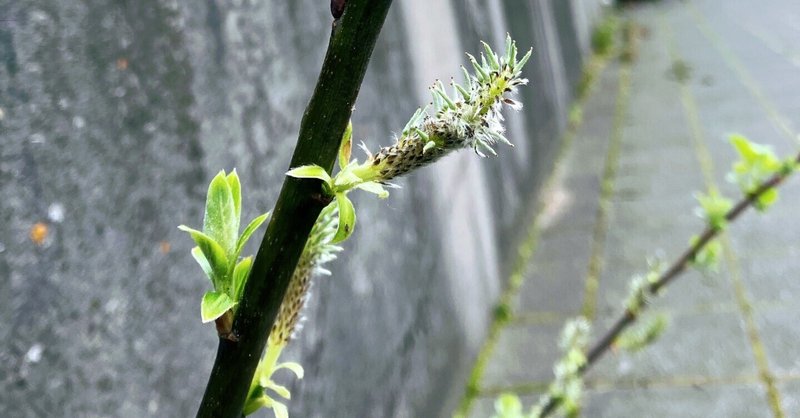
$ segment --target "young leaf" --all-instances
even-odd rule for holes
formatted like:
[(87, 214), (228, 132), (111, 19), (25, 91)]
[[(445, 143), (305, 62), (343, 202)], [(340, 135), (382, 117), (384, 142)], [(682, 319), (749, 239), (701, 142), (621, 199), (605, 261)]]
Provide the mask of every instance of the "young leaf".
[(251, 236), (260, 225), (269, 217), (270, 213), (268, 212), (253, 219), (247, 226), (242, 233), (237, 242), (236, 251), (237, 258), (243, 248)]
[(495, 413), (492, 418), (523, 418), (522, 407), (521, 401), (517, 395), (510, 393), (503, 393), (494, 402)]
[(289, 390), (284, 386), (278, 384), (271, 380), (270, 379), (264, 387), (270, 389), (276, 393), (280, 396), (286, 399), (291, 399), (291, 394)]
[(376, 194), (379, 198), (384, 199), (389, 196), (389, 192), (384, 189), (382, 185), (376, 182), (365, 182), (367, 183), (362, 183), (357, 186), (358, 188), (371, 193)]
[(632, 352), (639, 351), (656, 341), (661, 336), (668, 325), (668, 319), (665, 315), (661, 314), (659, 315), (651, 316), (638, 326), (629, 329), (616, 338), (613, 346)]
[(276, 418), (289, 418), (288, 410), (287, 408), (283, 403), (276, 401), (273, 400), (271, 406), (275, 415)]
[(302, 366), (298, 363), (294, 362), (285, 362), (277, 365), (273, 370), (278, 370), (283, 368), (291, 370), (297, 377), (298, 379), (302, 379), (304, 376), (304, 370)]
[[(239, 178), (237, 173), (235, 169), (226, 176), (226, 180), (229, 185), (233, 199), (236, 218), (237, 220), (237, 226), (241, 217), (241, 186)], [(238, 232), (238, 226), (237, 229)]]
[(778, 197), (778, 190), (774, 188), (771, 188), (760, 195), (755, 203), (755, 208), (759, 211), (764, 211), (777, 201)]
[(205, 256), (200, 248), (196, 246), (192, 248), (191, 253), (193, 257), (201, 267), (204, 272), (214, 285), (215, 282), (214, 273), (208, 260)]
[(207, 260), (214, 274), (214, 284), (215, 288), (221, 285), (221, 281), (223, 281), (227, 275), (228, 269), (228, 263), (227, 256), (223, 248), (215, 241), (210, 237), (202, 232), (195, 230), (184, 225), (180, 225), (178, 228), (183, 231), (189, 233)]
[[(724, 248), (718, 239), (714, 239), (706, 244), (703, 248), (699, 250), (691, 262), (692, 266), (702, 271), (712, 272), (716, 273), (719, 268), (719, 260)], [(691, 238), (690, 243), (693, 247), (696, 243), (699, 237), (695, 236)]]
[(733, 203), (728, 199), (721, 195), (716, 190), (712, 190), (707, 194), (697, 193), (695, 196), (700, 204), (700, 208), (698, 208), (697, 213), (700, 217), (706, 220), (711, 228), (715, 230), (722, 230), (727, 226), (726, 216), (729, 210), (733, 207)]
[(350, 169), (346, 169), (338, 173), (334, 181), (334, 186), (339, 188), (339, 190), (346, 190), (352, 188), (352, 186), (362, 182), (362, 180), (359, 176), (352, 172), (352, 168)]
[(338, 161), (339, 167), (343, 170), (347, 166), (349, 162), (351, 157), (352, 145), (352, 122), (348, 122), (348, 124), (341, 141), (338, 156)]
[(246, 402), (243, 409), (242, 414), (246, 416), (251, 414), (255, 412), (259, 409), (263, 407), (270, 407), (272, 400), (264, 394), (263, 388), (259, 386), (255, 388), (255, 394), (249, 397)]
[(238, 302), (241, 298), (243, 290), (249, 275), (252, 265), (252, 257), (247, 257), (243, 259), (235, 266), (233, 274), (232, 289), (231, 293), (234, 301)]
[(335, 244), (343, 241), (350, 237), (353, 231), (356, 220), (356, 216), (354, 206), (345, 193), (338, 193), (336, 196), (339, 212), (339, 222), (337, 230), (332, 242)]
[(236, 304), (227, 294), (215, 291), (209, 291), (204, 294), (201, 304), (201, 315), (203, 323), (207, 323), (215, 320), (224, 314)]
[(330, 186), (332, 186), (332, 180), (330, 176), (324, 168), (320, 166), (316, 165), (305, 165), (292, 169), (286, 173), (289, 176), (297, 178), (314, 178), (319, 179), (323, 181)]
[(211, 183), (208, 190), (204, 221), (203, 232), (215, 240), (225, 251), (227, 256), (232, 256), (235, 249), (236, 241), (238, 235), (239, 221), (236, 215), (236, 210), (233, 195), (229, 184), (225, 175), (224, 171), (220, 171), (214, 178)]
[[(770, 147), (753, 143), (746, 138), (740, 135), (732, 135), (730, 139), (733, 145), (740, 156), (739, 161), (735, 162), (729, 178), (734, 182), (738, 184), (742, 192), (746, 194), (753, 193), (759, 185), (770, 176), (782, 170), (783, 166), (781, 162), (775, 155)], [(768, 200), (775, 197), (767, 197)]]

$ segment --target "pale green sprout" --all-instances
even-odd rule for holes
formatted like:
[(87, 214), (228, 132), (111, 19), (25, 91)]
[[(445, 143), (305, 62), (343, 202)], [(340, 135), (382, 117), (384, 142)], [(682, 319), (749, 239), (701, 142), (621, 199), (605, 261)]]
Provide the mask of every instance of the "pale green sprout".
[(180, 224), (178, 228), (190, 234), (197, 245), (190, 252), (213, 285), (214, 290), (204, 293), (201, 304), (201, 318), (204, 323), (214, 321), (230, 311), (232, 316), (240, 299), (252, 265), (252, 257), (247, 257), (240, 260), (240, 254), (246, 243), (255, 231), (268, 217), (268, 213), (258, 216), (247, 225), (239, 235), (241, 212), (241, 185), (235, 169), (227, 176), (223, 169), (214, 177), (209, 186), (207, 195), (202, 232)]
[(696, 214), (707, 222), (710, 228), (716, 231), (722, 231), (727, 225), (727, 221), (726, 216), (733, 206), (733, 202), (723, 196), (716, 190), (712, 190), (707, 194), (697, 193), (696, 198), (701, 206), (696, 209)]
[[(729, 175), (729, 180), (737, 184), (745, 195), (750, 195), (756, 192), (759, 186), (775, 173), (791, 171), (795, 165), (793, 161), (780, 161), (770, 147), (754, 143), (740, 135), (732, 135), (730, 140), (740, 157), (739, 161), (734, 163), (732, 171)], [(771, 188), (759, 196), (753, 207), (762, 212), (778, 199), (777, 189)]]
[(583, 380), (580, 374), (581, 370), (586, 364), (587, 360), (585, 352), (587, 348), (589, 335), (591, 327), (587, 319), (583, 317), (578, 317), (566, 323), (561, 336), (560, 346), (564, 353), (561, 359), (555, 364), (554, 369), (555, 378), (549, 387), (547, 393), (541, 396), (538, 404), (534, 406), (528, 416), (532, 418), (539, 418), (548, 402), (554, 399), (559, 401), (559, 409), (568, 417), (579, 417), (581, 401), (583, 394)]
[(467, 54), (475, 74), (464, 69), (464, 85), (452, 82), (453, 94), (449, 94), (441, 80), (430, 87), (432, 104), (416, 111), (405, 126), (395, 144), (382, 148), (374, 155), (362, 144), (368, 158), (361, 164), (356, 160), (350, 161), (350, 151), (352, 147), (352, 126), (348, 127), (342, 139), (339, 154), (339, 171), (334, 177), (320, 166), (310, 165), (293, 168), (286, 175), (298, 178), (314, 178), (323, 181), (323, 192), (337, 200), (339, 208), (340, 224), (334, 242), (344, 241), (352, 234), (356, 218), (354, 208), (346, 193), (354, 189), (361, 189), (385, 199), (389, 194), (385, 187), (395, 187), (390, 181), (415, 169), (434, 162), (450, 152), (465, 148), (470, 148), (483, 158), (488, 153), (496, 156), (494, 146), (499, 142), (512, 145), (505, 137), (501, 109), (505, 105), (518, 110), (522, 105), (510, 97), (518, 86), (526, 84), (527, 80), (521, 77), (521, 70), (532, 54), (530, 50), (521, 58), (517, 59), (518, 51), (515, 43), (508, 35), (503, 56), (493, 51), (487, 44), (483, 43), (484, 52), (480, 56), (480, 62), (472, 55)]
[(642, 324), (628, 330), (621, 335), (615, 340), (614, 345), (618, 348), (633, 352), (639, 351), (654, 343), (663, 333), (669, 323), (668, 317), (662, 313), (657, 315), (649, 315)]
[(657, 283), (663, 271), (663, 262), (656, 258), (648, 259), (649, 270), (643, 275), (637, 275), (633, 277), (629, 283), (629, 293), (624, 302), (624, 308), (633, 315), (638, 315), (650, 301), (653, 295), (653, 286)]
[(497, 398), (494, 403), (495, 414), (493, 414), (491, 418), (525, 418), (528, 416), (523, 413), (523, 406), (518, 396), (511, 393), (504, 393)]
[(587, 361), (586, 350), (591, 326), (585, 317), (578, 317), (566, 323), (562, 332), (559, 345), (564, 354), (554, 367), (555, 378), (548, 388), (547, 392), (541, 396), (537, 404), (532, 407), (529, 413), (524, 413), (522, 405), (518, 396), (512, 393), (501, 394), (494, 402), (495, 413), (491, 418), (540, 418), (546, 405), (553, 399), (559, 400), (559, 410), (568, 417), (577, 417), (580, 412), (580, 406), (583, 393), (583, 380), (580, 373)]
[[(699, 249), (696, 255), (691, 261), (691, 265), (703, 272), (710, 272), (714, 273), (718, 272), (720, 258), (723, 252), (723, 247), (719, 239), (715, 238), (707, 243), (703, 248)], [(690, 245), (695, 246), (699, 237), (694, 235), (690, 240)]]

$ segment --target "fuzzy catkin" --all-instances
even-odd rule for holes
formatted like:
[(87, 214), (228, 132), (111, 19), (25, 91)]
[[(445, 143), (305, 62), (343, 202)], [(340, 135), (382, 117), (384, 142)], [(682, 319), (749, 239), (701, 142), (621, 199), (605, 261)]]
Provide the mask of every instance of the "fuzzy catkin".
[(325, 208), (314, 225), (290, 281), (288, 288), (269, 336), (269, 344), (286, 345), (292, 339), (298, 330), (298, 325), (302, 316), (302, 312), (308, 298), (308, 292), (313, 276), (317, 273), (329, 273), (320, 266), (325, 263), (335, 258), (335, 253), (342, 249), (330, 243), (336, 231), (336, 204)]
[(471, 62), (476, 71), (475, 76), (465, 72), (465, 88), (453, 82), (456, 98), (452, 98), (446, 93), (442, 83), (438, 82), (431, 87), (433, 98), (433, 115), (429, 115), (426, 109), (419, 110), (409, 122), (395, 144), (380, 149), (374, 156), (370, 156), (356, 171), (357, 175), (366, 181), (386, 182), (437, 160), (452, 151), (465, 148), (473, 148), (479, 155), (484, 156), (483, 151), (494, 154), (493, 146), (498, 142), (510, 144), (504, 136), (501, 111), (503, 104), (518, 109), (520, 104), (506, 96), (514, 93), (517, 86), (526, 84), (527, 80), (520, 77), (520, 71), (530, 55), (526, 55), (520, 61), (516, 61), (516, 45), (508, 38), (506, 57), (499, 57), (487, 48), (488, 62), (483, 54), (480, 64), (470, 55)]

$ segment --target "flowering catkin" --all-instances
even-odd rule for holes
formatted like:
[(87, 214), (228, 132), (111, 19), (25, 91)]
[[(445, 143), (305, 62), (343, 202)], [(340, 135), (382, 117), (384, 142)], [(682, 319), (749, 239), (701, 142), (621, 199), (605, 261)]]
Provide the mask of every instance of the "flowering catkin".
[(341, 247), (331, 244), (332, 239), (337, 227), (336, 204), (328, 206), (322, 211), (313, 227), (297, 265), (292, 276), (285, 296), (269, 336), (269, 344), (286, 345), (293, 337), (296, 331), (306, 302), (311, 280), (315, 274), (331, 274), (321, 266), (336, 258), (335, 252), (341, 251)]
[(409, 121), (395, 144), (381, 149), (373, 156), (369, 155), (366, 161), (354, 169), (354, 173), (364, 181), (386, 182), (417, 168), (434, 162), (451, 151), (469, 147), (482, 156), (487, 152), (495, 155), (493, 147), (497, 142), (510, 143), (504, 136), (503, 118), (500, 112), (504, 103), (517, 110), (522, 106), (507, 96), (514, 92), (517, 86), (526, 84), (527, 80), (520, 77), (522, 68), (531, 55), (530, 51), (518, 61), (516, 44), (508, 37), (506, 41), (506, 54), (501, 57), (484, 44), (485, 54), (481, 54), (480, 64), (471, 54), (469, 58), (476, 73), (472, 76), (464, 67), (465, 87), (451, 81), (455, 91), (454, 99), (449, 96), (440, 80), (430, 88), (433, 98), (432, 106), (433, 114), (428, 114), (427, 107), (416, 112)]

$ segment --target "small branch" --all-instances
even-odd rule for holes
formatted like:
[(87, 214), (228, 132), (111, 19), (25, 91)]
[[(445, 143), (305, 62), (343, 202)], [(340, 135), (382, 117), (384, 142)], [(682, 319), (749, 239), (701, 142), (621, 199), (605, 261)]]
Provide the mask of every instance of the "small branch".
[[(705, 246), (719, 235), (723, 230), (707, 227), (693, 244), (659, 276), (657, 280), (649, 286), (649, 293), (654, 295), (673, 281), (686, 270), (690, 263)], [(638, 315), (626, 309), (613, 325), (595, 344), (588, 352), (586, 363), (579, 369), (578, 374), (583, 375), (611, 348), (620, 334), (636, 321)], [(778, 186), (789, 176), (792, 172), (779, 172), (760, 184), (757, 189), (739, 201), (726, 213), (725, 218), (728, 222), (734, 221), (749, 207), (753, 206), (764, 193)], [(559, 398), (550, 396), (541, 413), (540, 417), (545, 417), (554, 412), (561, 402)], [(795, 163), (800, 164), (800, 153), (794, 159)], [(645, 309), (646, 305), (641, 308)]]
[[(231, 338), (220, 338), (216, 358), (197, 417), (229, 418), (240, 417), (253, 376), (297, 263), (312, 227), (327, 201), (319, 198), (320, 184), (318, 180), (300, 179), (286, 177), (266, 232), (259, 248), (233, 323)], [(346, 5), (342, 2), (341, 16), (334, 22), (328, 48), (316, 87), (302, 119), (298, 141), (289, 167), (313, 164), (319, 165), (330, 171), (333, 167), (342, 135), (347, 125), (374, 46), (391, 4), (392, 0), (348, 0)]]

